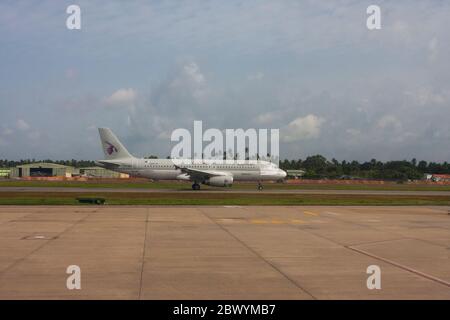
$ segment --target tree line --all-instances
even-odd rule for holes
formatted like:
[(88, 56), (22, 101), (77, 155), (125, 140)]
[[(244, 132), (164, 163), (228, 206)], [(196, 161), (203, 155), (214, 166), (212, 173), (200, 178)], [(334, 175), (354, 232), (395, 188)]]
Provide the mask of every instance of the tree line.
[(307, 157), (305, 160), (300, 159), (296, 160), (290, 160), (286, 159), (280, 162), (280, 168), (287, 170), (305, 170), (304, 178), (341, 178), (345, 177), (369, 179), (398, 180), (414, 180), (423, 178), (424, 173), (437, 174), (450, 174), (450, 164), (446, 162), (442, 163), (412, 160), (394, 161), (381, 162), (375, 159), (366, 162), (350, 161), (343, 160), (342, 163), (334, 158), (330, 161), (322, 155), (315, 155)]
[(0, 167), (6, 168), (15, 167), (19, 165), (29, 164), (34, 163), (41, 162), (48, 163), (52, 163), (69, 166), (80, 168), (96, 166), (95, 161), (89, 160), (78, 160), (74, 159), (68, 160), (56, 160), (46, 159), (42, 160), (30, 159), (22, 159), (17, 161), (4, 159), (0, 159)]

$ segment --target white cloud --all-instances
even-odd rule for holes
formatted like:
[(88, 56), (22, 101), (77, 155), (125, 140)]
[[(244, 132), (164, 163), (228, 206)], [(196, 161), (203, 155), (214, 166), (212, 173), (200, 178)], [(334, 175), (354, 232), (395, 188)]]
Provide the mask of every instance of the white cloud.
[(357, 129), (353, 128), (348, 128), (350, 129), (346, 129), (346, 133), (352, 137), (359, 137), (361, 135), (361, 131)]
[(136, 103), (126, 119), (127, 125), (131, 131), (131, 139), (138, 141), (144, 140), (144, 137), (153, 136), (163, 139), (167, 138), (167, 133), (164, 133), (182, 125), (192, 124), (189, 122), (196, 118), (205, 120), (211, 109), (209, 98), (210, 89), (204, 76), (196, 62), (192, 61), (179, 65), (165, 80), (155, 84), (146, 99), (140, 99)]
[(8, 136), (14, 133), (15, 132), (11, 129), (7, 127), (5, 127), (2, 131), (2, 135), (7, 136)]
[(264, 77), (264, 73), (259, 71), (260, 72), (254, 73), (256, 74), (251, 74), (247, 76), (247, 80), (251, 81), (255, 81), (262, 80)]
[(296, 119), (291, 122), (285, 127), (281, 129), (281, 140), (285, 142), (291, 142), (316, 138), (320, 136), (321, 126), (326, 120), (313, 114), (310, 114), (304, 117), (300, 117)]
[(169, 83), (168, 88), (173, 96), (188, 95), (199, 101), (207, 96), (207, 92), (206, 83), (206, 79), (203, 73), (201, 73), (199, 66), (194, 62), (189, 62), (182, 66), (181, 70), (176, 75)]
[(427, 87), (422, 87), (420, 88), (416, 88), (412, 90), (405, 91), (405, 95), (411, 98), (413, 103), (420, 106), (424, 106), (441, 105), (447, 102), (446, 92), (440, 93), (436, 92), (432, 89)]
[(74, 79), (78, 77), (78, 70), (74, 68), (70, 68), (66, 69), (65, 74), (65, 78), (68, 80), (70, 80)]
[(137, 94), (135, 90), (131, 88), (127, 88), (129, 89), (120, 89), (116, 91), (108, 97), (104, 101), (107, 106), (116, 107), (128, 107), (133, 106), (136, 100)]
[(160, 132), (157, 136), (157, 140), (158, 139), (166, 141), (170, 141), (172, 132), (168, 131), (164, 131)]
[(428, 58), (429, 62), (434, 62), (437, 60), (439, 52), (438, 43), (438, 39), (435, 37), (433, 37), (430, 41), (428, 45)]
[(392, 115), (386, 115), (382, 117), (377, 121), (377, 127), (380, 129), (386, 129), (390, 128), (392, 129), (399, 130), (402, 128), (402, 124), (401, 121), (394, 116)]
[(25, 131), (29, 129), (30, 127), (28, 123), (24, 120), (22, 119), (18, 119), (16, 123), (16, 128), (22, 131)]
[(266, 113), (258, 115), (256, 119), (257, 124), (264, 125), (272, 124), (272, 123), (280, 118), (280, 113), (268, 112), (270, 113)]
[(28, 134), (28, 138), (35, 141), (39, 140), (41, 137), (41, 133), (39, 131), (35, 130), (33, 131)]
[(411, 32), (410, 34), (411, 28), (406, 21), (395, 21), (392, 27), (393, 35), (398, 39), (402, 39), (402, 41), (407, 42), (411, 40)]
[(195, 62), (191, 62), (184, 66), (183, 69), (186, 75), (191, 79), (197, 83), (201, 84), (205, 82), (205, 78), (203, 74), (200, 71), (198, 66)]

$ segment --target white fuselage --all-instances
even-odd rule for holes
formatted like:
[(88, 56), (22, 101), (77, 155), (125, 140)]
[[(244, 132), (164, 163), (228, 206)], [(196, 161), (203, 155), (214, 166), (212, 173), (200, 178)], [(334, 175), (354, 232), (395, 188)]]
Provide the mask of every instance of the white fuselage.
[(257, 181), (278, 180), (282, 179), (286, 176), (286, 172), (278, 168), (275, 164), (265, 161), (248, 160), (239, 162), (230, 160), (219, 162), (212, 160), (199, 160), (193, 161), (189, 160), (155, 159), (133, 158), (129, 158), (109, 160), (99, 160), (98, 163), (108, 169), (128, 174), (135, 177), (143, 177), (156, 180), (194, 180), (186, 174), (182, 172), (181, 168), (186, 168), (195, 170), (206, 171), (222, 172), (233, 177), (233, 181)]

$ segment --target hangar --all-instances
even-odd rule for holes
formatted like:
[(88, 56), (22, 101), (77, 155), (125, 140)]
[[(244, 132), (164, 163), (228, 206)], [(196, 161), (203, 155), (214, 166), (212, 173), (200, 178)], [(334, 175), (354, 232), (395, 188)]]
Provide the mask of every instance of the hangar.
[(10, 178), (35, 177), (52, 177), (56, 176), (63, 177), (72, 177), (72, 175), (79, 174), (79, 170), (73, 167), (52, 163), (36, 163), (20, 165), (16, 167), (11, 169)]
[(84, 168), (80, 168), (79, 170), (81, 175), (84, 176), (98, 178), (129, 178), (129, 175), (127, 174), (117, 172), (100, 167), (86, 167)]

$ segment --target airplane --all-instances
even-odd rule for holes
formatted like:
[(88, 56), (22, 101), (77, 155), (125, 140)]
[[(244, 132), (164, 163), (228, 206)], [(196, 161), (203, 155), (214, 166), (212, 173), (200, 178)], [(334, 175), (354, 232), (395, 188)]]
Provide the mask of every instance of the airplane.
[(231, 160), (222, 161), (219, 163), (215, 160), (206, 159), (194, 161), (187, 159), (153, 159), (137, 158), (131, 155), (115, 135), (109, 128), (98, 128), (105, 159), (96, 161), (98, 165), (107, 169), (128, 174), (135, 177), (142, 177), (157, 180), (180, 180), (193, 182), (192, 187), (193, 190), (200, 190), (200, 184), (208, 185), (218, 187), (231, 187), (234, 181), (258, 181), (258, 190), (263, 190), (262, 181), (277, 181), (286, 177), (286, 172), (282, 170), (275, 164), (267, 161), (257, 160), (247, 160), (241, 163)]

